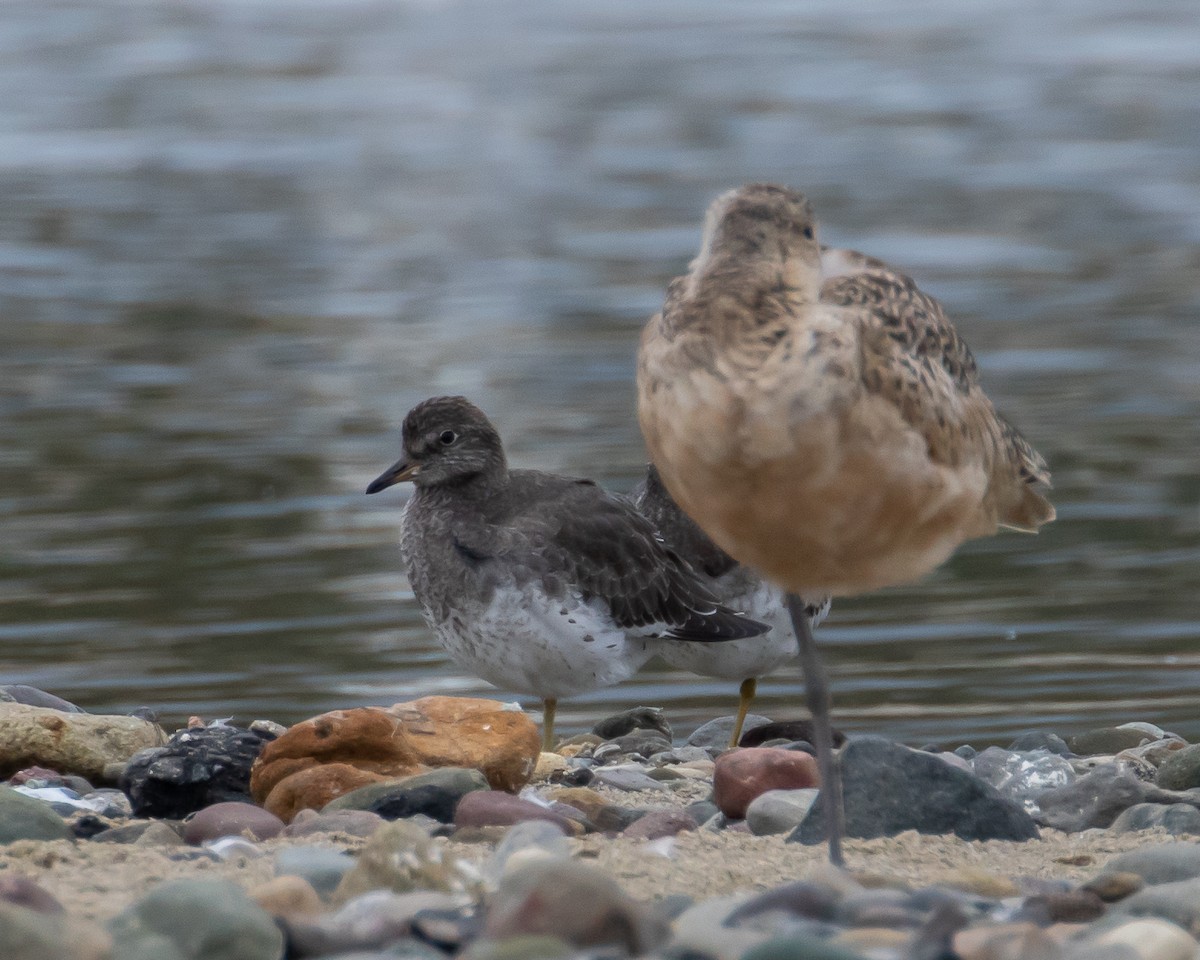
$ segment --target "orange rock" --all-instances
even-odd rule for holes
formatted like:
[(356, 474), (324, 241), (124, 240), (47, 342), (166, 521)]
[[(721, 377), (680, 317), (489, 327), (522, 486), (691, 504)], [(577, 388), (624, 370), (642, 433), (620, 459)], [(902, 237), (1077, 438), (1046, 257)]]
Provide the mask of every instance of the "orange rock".
[(310, 767), (291, 774), (276, 784), (266, 799), (264, 808), (288, 824), (299, 811), (306, 809), (320, 810), (333, 799), (362, 786), (392, 778), (342, 763), (330, 763)]
[(362, 708), (334, 711), (298, 723), (265, 747), (252, 768), (250, 787), (253, 799), (287, 822), (301, 809), (319, 809), (331, 799), (364, 784), (447, 766), (474, 768), (483, 773), (491, 788), (516, 792), (532, 777), (540, 750), (540, 737), (536, 725), (521, 711), (494, 700), (435, 696), (398, 704), (390, 708)]
[(515, 792), (528, 783), (533, 774), (540, 753), (541, 739), (537, 727), (524, 712), (498, 701), (487, 699), (432, 696), (409, 702), (396, 704), (387, 711), (400, 718), (413, 747), (423, 763), (430, 767), (452, 766), (479, 769), (494, 789)]

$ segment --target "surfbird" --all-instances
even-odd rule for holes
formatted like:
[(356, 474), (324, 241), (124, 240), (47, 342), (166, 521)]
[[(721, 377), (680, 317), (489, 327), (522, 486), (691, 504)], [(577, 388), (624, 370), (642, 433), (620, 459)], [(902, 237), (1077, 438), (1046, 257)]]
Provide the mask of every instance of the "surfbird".
[(699, 252), (685, 275), (671, 282), (663, 308), (643, 330), (638, 361), (639, 420), (653, 462), (674, 499), (724, 551), (786, 589), (817, 739), (831, 861), (841, 864), (841, 790), (830, 738), (828, 688), (800, 596), (844, 596), (918, 579), (946, 560), (961, 542), (1006, 528), (1032, 532), (1054, 518), (1054, 508), (1035, 487), (1050, 484), (1045, 460), (995, 410), (980, 385), (975, 360), (940, 305), (907, 276), (877, 260), (849, 251), (820, 251), (814, 212), (804, 195), (779, 186), (755, 183), (724, 194), (708, 210)]
[(607, 493), (590, 480), (508, 467), (499, 434), (482, 411), (462, 397), (436, 397), (420, 403), (407, 414), (402, 429), (402, 458), (367, 486), (368, 495), (403, 481), (412, 481), (416, 489), (404, 508), (401, 544), (409, 579), (425, 619), (446, 651), (458, 664), (501, 688), (537, 696), (544, 702), (544, 747), (552, 747), (557, 699), (626, 680), (654, 654), (660, 636), (700, 643), (743, 639), (765, 633), (767, 626), (721, 605), (686, 563), (662, 542), (651, 523), (627, 500)]
[[(696, 674), (739, 682), (739, 704), (729, 746), (737, 747), (746, 717), (757, 692), (757, 680), (796, 657), (796, 643), (785, 601), (785, 591), (725, 554), (677, 505), (663, 485), (657, 469), (651, 464), (631, 495), (640, 512), (652, 521), (665, 541), (690, 564), (720, 602), (770, 626), (770, 632), (759, 638), (715, 644), (698, 644), (663, 640), (658, 654), (672, 666)], [(805, 605), (810, 630), (825, 619), (831, 606), (827, 598)]]

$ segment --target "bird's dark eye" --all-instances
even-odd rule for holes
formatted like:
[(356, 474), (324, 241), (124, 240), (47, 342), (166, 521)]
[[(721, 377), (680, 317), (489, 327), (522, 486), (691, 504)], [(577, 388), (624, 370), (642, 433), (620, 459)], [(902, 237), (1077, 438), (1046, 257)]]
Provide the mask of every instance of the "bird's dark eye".
[(814, 238), (814, 232), (812, 226), (804, 226), (803, 233), (804, 237), (810, 240)]
[(451, 430), (445, 430), (440, 434), (439, 439), (442, 444), (448, 446), (454, 443), (457, 439), (457, 434)]

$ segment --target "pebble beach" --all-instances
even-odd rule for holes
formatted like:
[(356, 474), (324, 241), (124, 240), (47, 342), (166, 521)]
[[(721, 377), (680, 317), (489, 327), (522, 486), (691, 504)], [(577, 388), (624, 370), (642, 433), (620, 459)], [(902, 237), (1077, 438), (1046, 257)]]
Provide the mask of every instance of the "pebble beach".
[(264, 719), (244, 726), (197, 717), (179, 731), (162, 730), (151, 718), (92, 715), (41, 690), (9, 686), (0, 714), (0, 956), (30, 960), (123, 960), (137, 957), (248, 960), (484, 957), (859, 958), (1193, 958), (1200, 954), (1200, 747), (1144, 721), (1064, 737), (1031, 730), (1006, 748), (921, 750), (874, 736), (851, 736), (840, 748), (848, 834), (846, 870), (829, 867), (822, 842), (819, 788), (804, 724), (751, 717), (739, 748), (728, 749), (731, 717), (677, 732), (663, 711), (646, 706), (616, 714), (542, 752), (537, 725), (517, 705), (475, 698), (431, 697), (383, 708), (337, 710), (286, 728)]

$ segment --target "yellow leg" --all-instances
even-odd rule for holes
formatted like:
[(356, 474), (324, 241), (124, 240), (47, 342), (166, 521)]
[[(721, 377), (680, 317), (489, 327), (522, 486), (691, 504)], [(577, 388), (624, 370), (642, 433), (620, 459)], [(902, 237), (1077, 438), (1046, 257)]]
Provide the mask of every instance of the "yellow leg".
[(555, 743), (554, 736), (554, 724), (557, 702), (556, 698), (547, 698), (543, 700), (544, 709), (543, 718), (543, 752), (552, 752)]
[(742, 681), (739, 692), (739, 707), (729, 746), (732, 748), (737, 746), (741, 736), (743, 726), (751, 705), (756, 695), (757, 687), (756, 678), (751, 677)]

